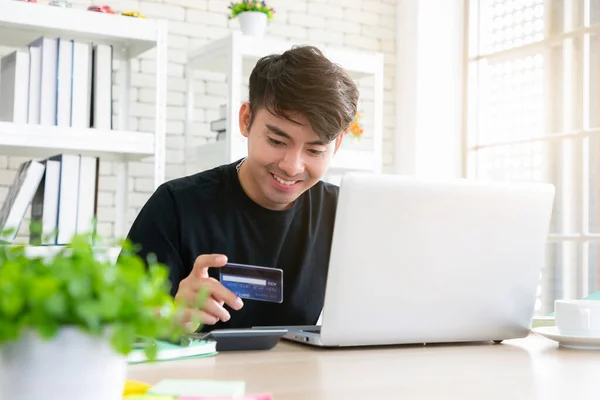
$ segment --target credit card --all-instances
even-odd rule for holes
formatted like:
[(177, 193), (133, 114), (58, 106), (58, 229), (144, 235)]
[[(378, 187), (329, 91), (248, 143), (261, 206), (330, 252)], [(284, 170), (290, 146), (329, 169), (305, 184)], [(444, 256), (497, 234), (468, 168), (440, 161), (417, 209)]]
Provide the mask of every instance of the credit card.
[(218, 269), (220, 274), (219, 279), (221, 284), (241, 298), (261, 301), (283, 303), (283, 272), (281, 269), (240, 264), (228, 263)]

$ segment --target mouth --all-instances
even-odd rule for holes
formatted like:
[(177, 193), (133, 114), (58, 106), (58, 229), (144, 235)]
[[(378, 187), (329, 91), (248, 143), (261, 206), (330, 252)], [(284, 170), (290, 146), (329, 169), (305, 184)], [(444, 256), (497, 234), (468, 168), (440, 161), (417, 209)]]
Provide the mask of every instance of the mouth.
[(276, 187), (281, 190), (290, 190), (294, 188), (300, 181), (296, 180), (286, 180), (272, 173), (271, 174)]

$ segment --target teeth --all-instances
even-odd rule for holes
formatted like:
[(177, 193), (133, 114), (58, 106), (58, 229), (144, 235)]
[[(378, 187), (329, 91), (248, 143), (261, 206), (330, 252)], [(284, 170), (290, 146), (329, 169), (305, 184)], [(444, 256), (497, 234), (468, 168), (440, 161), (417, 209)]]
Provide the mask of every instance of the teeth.
[(275, 175), (272, 176), (280, 183), (284, 185), (290, 186), (296, 183), (296, 181), (287, 181), (282, 179)]

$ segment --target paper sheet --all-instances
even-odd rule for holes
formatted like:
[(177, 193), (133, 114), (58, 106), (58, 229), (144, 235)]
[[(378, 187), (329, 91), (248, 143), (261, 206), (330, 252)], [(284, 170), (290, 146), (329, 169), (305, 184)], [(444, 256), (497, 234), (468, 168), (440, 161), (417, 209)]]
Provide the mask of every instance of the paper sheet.
[(245, 381), (228, 381), (206, 380), (178, 379), (166, 379), (161, 381), (150, 389), (146, 394), (155, 394), (175, 396), (200, 397), (206, 397), (210, 396), (217, 397), (228, 397), (243, 396), (245, 393)]

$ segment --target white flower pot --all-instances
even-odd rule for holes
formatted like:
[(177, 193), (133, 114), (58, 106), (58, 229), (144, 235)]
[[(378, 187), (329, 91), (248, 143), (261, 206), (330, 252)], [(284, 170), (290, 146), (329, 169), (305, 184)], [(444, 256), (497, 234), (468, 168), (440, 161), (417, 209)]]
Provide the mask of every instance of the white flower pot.
[(126, 376), (127, 358), (114, 351), (107, 339), (93, 337), (71, 327), (61, 329), (56, 337), (48, 341), (42, 339), (33, 332), (23, 335), (20, 340), (0, 346), (0, 399), (21, 400), (32, 400), (36, 399), (51, 400), (122, 400)]
[(266, 29), (268, 19), (266, 14), (262, 12), (254, 11), (246, 11), (239, 14), (238, 16), (242, 33), (247, 36), (258, 37), (262, 37)]

